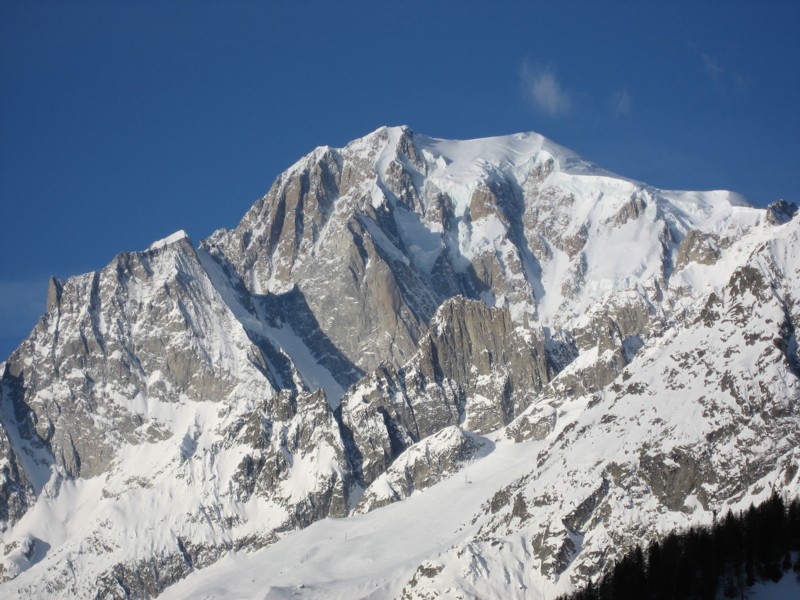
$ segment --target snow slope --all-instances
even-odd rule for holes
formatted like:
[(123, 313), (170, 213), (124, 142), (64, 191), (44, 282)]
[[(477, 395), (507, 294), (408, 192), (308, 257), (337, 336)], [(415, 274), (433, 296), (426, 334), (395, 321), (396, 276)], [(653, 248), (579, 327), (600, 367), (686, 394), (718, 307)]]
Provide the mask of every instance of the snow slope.
[(495, 492), (526, 473), (530, 467), (530, 459), (544, 445), (540, 442), (514, 443), (500, 441), (493, 453), (467, 467), (465, 476), (455, 476), (431, 488), (418, 492), (402, 502), (344, 519), (326, 519), (253, 554), (230, 554), (214, 565), (168, 589), (162, 598), (229, 598), (233, 597), (262, 598), (294, 597), (327, 599), (382, 598), (397, 597), (420, 563), (438, 555), (478, 530), (482, 522), (471, 522), (473, 517)]

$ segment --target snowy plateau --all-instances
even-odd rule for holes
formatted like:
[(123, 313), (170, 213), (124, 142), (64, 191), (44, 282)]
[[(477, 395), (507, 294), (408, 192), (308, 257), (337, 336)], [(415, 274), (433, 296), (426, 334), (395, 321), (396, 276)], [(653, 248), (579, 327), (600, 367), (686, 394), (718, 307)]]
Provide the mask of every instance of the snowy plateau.
[(666, 191), (613, 174), (534, 133), (454, 142), (396, 127), (382, 128), (341, 148), (319, 147), (285, 171), (233, 230), (219, 230), (196, 246), (182, 230), (138, 252), (121, 253), (102, 270), (50, 283), (47, 310), (27, 339), (0, 367), (0, 596), (32, 598), (256, 598), (549, 599), (596, 579), (629, 548), (779, 494), (800, 494), (800, 361), (796, 329), (800, 316), (800, 218), (794, 205), (780, 200), (762, 210), (733, 192)]

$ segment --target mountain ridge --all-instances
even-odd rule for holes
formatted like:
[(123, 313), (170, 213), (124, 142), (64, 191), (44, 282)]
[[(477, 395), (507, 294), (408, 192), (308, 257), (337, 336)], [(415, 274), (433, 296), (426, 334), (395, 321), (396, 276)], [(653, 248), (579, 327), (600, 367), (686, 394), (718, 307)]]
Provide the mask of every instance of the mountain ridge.
[[(471, 495), (460, 518), (473, 524), (447, 534), (448, 546), (418, 544), (432, 553), (416, 575), (415, 552), (392, 565), (392, 583), (380, 588), (386, 596), (435, 597), (450, 588), (485, 596), (509, 588), (559, 594), (594, 576), (637, 538), (707, 519), (713, 510), (745, 502), (769, 489), (799, 490), (800, 388), (795, 324), (800, 316), (800, 269), (796, 257), (799, 220), (789, 204), (756, 209), (731, 192), (666, 192), (607, 172), (535, 133), (460, 142), (430, 138), (400, 127), (380, 129), (341, 148), (319, 147), (285, 171), (233, 229), (218, 230), (195, 247), (182, 230), (140, 251), (120, 254), (105, 269), (52, 284), (46, 313), (27, 340), (1, 366), (0, 506), (3, 588), (24, 595), (150, 597), (228, 555), (291, 543), (294, 532), (326, 517), (349, 517), (361, 511), (382, 523), (381, 511), (459, 485), (454, 473), (503, 458), (518, 466), (515, 477), (459, 486)], [(640, 518), (635, 524), (625, 515), (628, 504)], [(745, 456), (748, 467), (736, 473), (737, 460)], [(361, 586), (377, 576), (360, 573)], [(485, 569), (507, 575), (487, 579)]]

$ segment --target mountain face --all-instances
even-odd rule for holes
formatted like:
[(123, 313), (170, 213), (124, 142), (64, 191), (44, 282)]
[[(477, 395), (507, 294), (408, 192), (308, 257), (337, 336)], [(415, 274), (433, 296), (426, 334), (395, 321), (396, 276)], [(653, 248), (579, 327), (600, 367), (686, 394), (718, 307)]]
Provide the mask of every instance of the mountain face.
[[(535, 592), (549, 597), (590, 581), (630, 547), (778, 492), (800, 494), (800, 357), (795, 329), (800, 318), (800, 218), (794, 205), (779, 200), (764, 211), (729, 192), (667, 192), (611, 174), (535, 133), (460, 142), (428, 138), (401, 127), (380, 129), (339, 149), (320, 147), (284, 172), (234, 229), (218, 231), (195, 247), (182, 231), (139, 252), (122, 253), (100, 271), (50, 283), (47, 310), (27, 340), (0, 367), (0, 485), (1, 593), (35, 597), (148, 597), (217, 579), (219, 594), (251, 593), (271, 585), (278, 597), (292, 583), (280, 560), (316, 579), (297, 591), (307, 597), (529, 597)], [(348, 564), (337, 563), (325, 549), (343, 541), (318, 532), (368, 525), (371, 542), (347, 546)], [(313, 544), (315, 555), (296, 558), (297, 539)], [(408, 524), (398, 533), (396, 514)], [(318, 575), (336, 567), (341, 576)]]

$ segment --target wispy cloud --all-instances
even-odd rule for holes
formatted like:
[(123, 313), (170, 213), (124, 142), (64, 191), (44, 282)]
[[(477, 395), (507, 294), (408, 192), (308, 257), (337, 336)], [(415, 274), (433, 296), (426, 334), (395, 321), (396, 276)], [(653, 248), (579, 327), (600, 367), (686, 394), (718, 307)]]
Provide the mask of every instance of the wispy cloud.
[(699, 59), (701, 72), (706, 76), (718, 94), (724, 98), (730, 97), (732, 93), (737, 95), (747, 93), (749, 85), (748, 80), (739, 73), (723, 64), (718, 58), (706, 52), (701, 51), (694, 43), (688, 43), (689, 48), (695, 52)]
[(611, 99), (611, 104), (612, 110), (615, 116), (618, 117), (629, 114), (632, 106), (632, 96), (626, 88), (622, 88), (613, 93)]
[(700, 54), (704, 72), (716, 83), (719, 83), (724, 72), (723, 68), (717, 60), (711, 56), (705, 53)]
[(543, 113), (552, 117), (565, 116), (571, 112), (573, 105), (571, 96), (562, 86), (557, 79), (554, 69), (550, 66), (544, 67), (532, 65), (525, 59), (520, 70), (520, 78), (526, 98), (531, 101), (534, 107)]

